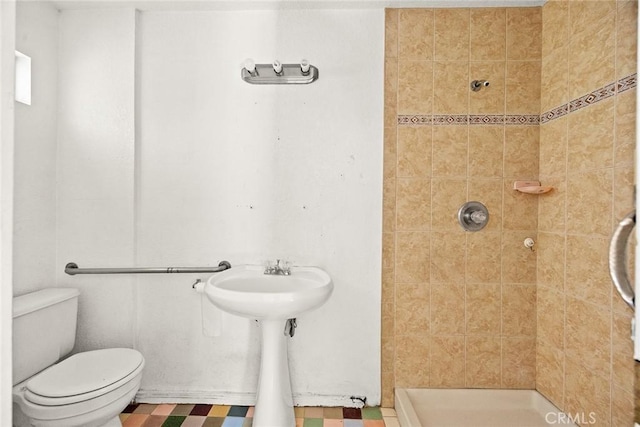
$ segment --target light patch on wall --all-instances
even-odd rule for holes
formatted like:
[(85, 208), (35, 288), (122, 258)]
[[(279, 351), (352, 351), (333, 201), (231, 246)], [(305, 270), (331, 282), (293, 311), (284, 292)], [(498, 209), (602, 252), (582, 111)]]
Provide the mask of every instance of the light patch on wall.
[(15, 100), (27, 105), (31, 105), (31, 58), (18, 51), (15, 51)]

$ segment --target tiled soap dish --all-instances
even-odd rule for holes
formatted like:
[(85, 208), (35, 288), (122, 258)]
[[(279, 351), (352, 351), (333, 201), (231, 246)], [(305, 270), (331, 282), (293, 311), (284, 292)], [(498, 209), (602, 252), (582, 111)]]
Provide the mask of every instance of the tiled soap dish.
[(514, 190), (524, 193), (529, 194), (543, 194), (551, 191), (554, 188), (550, 186), (541, 186), (541, 183), (538, 181), (515, 181), (513, 187)]

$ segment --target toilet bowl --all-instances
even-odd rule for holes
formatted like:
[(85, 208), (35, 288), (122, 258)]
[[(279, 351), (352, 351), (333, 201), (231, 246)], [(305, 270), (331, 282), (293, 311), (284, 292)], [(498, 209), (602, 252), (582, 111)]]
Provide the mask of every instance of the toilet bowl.
[(78, 291), (74, 289), (52, 288), (14, 298), (14, 337), (14, 347), (13, 426), (70, 427), (122, 427), (118, 414), (133, 400), (139, 388), (145, 362), (143, 356), (136, 350), (125, 348), (113, 348), (89, 351), (76, 354), (57, 362), (71, 352), (75, 338)]
[(140, 385), (142, 371), (144, 366), (144, 360), (139, 352), (130, 349), (116, 348), (79, 353), (57, 364), (50, 367), (17, 385), (13, 389), (14, 413), (14, 426), (83, 427), (121, 426), (118, 415), (133, 399)]

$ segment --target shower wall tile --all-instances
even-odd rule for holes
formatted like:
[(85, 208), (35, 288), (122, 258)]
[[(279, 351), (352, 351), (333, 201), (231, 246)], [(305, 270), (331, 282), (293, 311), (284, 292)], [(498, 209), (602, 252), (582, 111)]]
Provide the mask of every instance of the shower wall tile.
[(383, 233), (382, 263), (383, 270), (393, 270), (395, 266), (395, 244), (396, 234), (392, 232)]
[(565, 116), (560, 118), (540, 125), (540, 135), (539, 139), (540, 149), (539, 169), (541, 177), (561, 177), (566, 174), (567, 162), (568, 120)]
[[(611, 426), (629, 426), (634, 425), (634, 394), (615, 386), (611, 390)], [(632, 371), (631, 375), (633, 375)]]
[[(393, 304), (395, 303), (395, 274), (394, 270), (390, 268), (385, 268), (383, 265), (382, 276), (382, 300), (393, 308)], [(393, 317), (389, 320), (393, 321)], [(386, 335), (383, 331), (383, 335)], [(393, 314), (392, 311), (391, 309), (391, 314)], [(384, 321), (383, 324), (384, 327)]]
[(467, 236), (467, 248), (466, 279), (467, 283), (500, 283), (501, 279), (501, 259), (502, 237), (500, 232), (487, 232), (485, 233), (472, 233)]
[(536, 359), (535, 355), (536, 347), (536, 342), (535, 337), (506, 337), (502, 339), (502, 381), (501, 388), (526, 389), (531, 389), (535, 388), (536, 380)]
[[(431, 334), (439, 336), (464, 335), (465, 331), (465, 287), (464, 282), (454, 283), (432, 284), (431, 289)], [(459, 337), (463, 339), (461, 345), (464, 352), (464, 337)], [(438, 362), (432, 360), (432, 366), (437, 366)], [(464, 357), (460, 358), (464, 361)]]
[(398, 31), (399, 9), (385, 9), (385, 59), (398, 58), (398, 38), (399, 36)]
[(592, 105), (588, 108), (583, 108), (568, 116), (569, 125), (568, 142), (568, 171), (572, 173), (592, 169), (609, 167), (613, 166), (614, 120), (614, 111), (615, 98), (611, 97)]
[(416, 284), (398, 284), (396, 287), (395, 304), (396, 308), (395, 323), (395, 335), (419, 334), (429, 329), (429, 309), (430, 305), (429, 301), (430, 295), (429, 285), (424, 283), (418, 283)]
[(536, 389), (541, 393), (559, 408), (564, 408), (564, 392), (565, 388), (564, 379), (564, 352), (562, 348), (555, 348), (538, 339), (536, 347)]
[(633, 343), (629, 338), (632, 332), (631, 327), (632, 317), (631, 313), (625, 314), (614, 313), (613, 317), (612, 340), (612, 378), (615, 386), (629, 393), (634, 393), (634, 359), (627, 356), (633, 353)]
[(468, 138), (469, 132), (467, 126), (433, 126), (433, 145), (432, 176), (437, 177), (466, 178), (467, 174), (468, 152)]
[(430, 264), (430, 279), (431, 283), (463, 283), (465, 278), (464, 274), (465, 270), (466, 248), (466, 236), (462, 232), (454, 233), (443, 233), (434, 231), (431, 234)]
[(540, 150), (539, 141), (539, 126), (508, 126), (505, 130), (504, 169), (504, 176), (516, 179), (537, 178), (539, 171), (538, 154)]
[(395, 362), (395, 387), (429, 387), (429, 367), (430, 351), (429, 338), (427, 334), (420, 334), (416, 335), (396, 335)]
[(385, 129), (395, 129), (397, 122), (398, 108), (398, 104), (397, 100), (398, 96), (398, 62), (396, 58), (387, 59), (385, 61), (384, 93), (384, 123)]
[(435, 26), (434, 59), (440, 61), (463, 60), (468, 62), (469, 56), (470, 11), (466, 8), (461, 8), (457, 9), (434, 9)]
[[(548, 287), (558, 292), (564, 292), (565, 266), (565, 234), (559, 234), (539, 231), (537, 245), (537, 283)], [(544, 214), (540, 213), (541, 217)]]
[(460, 206), (466, 201), (467, 185), (467, 181), (463, 179), (432, 179), (432, 206), (431, 210), (432, 218), (432, 230), (445, 230), (458, 233), (461, 229), (457, 221), (457, 212)]
[(539, 60), (522, 61), (508, 60), (506, 68), (506, 110), (507, 114), (540, 114), (540, 106), (541, 64)]
[(637, 29), (638, 1), (617, 1), (617, 7), (616, 50), (616, 80), (637, 72), (637, 39), (636, 35)]
[(567, 361), (575, 361), (594, 371), (594, 375), (609, 379), (611, 371), (611, 315), (610, 311), (599, 306), (573, 297), (566, 297), (566, 353)]
[(476, 80), (486, 80), (490, 82), (490, 86), (482, 89), (476, 92), (470, 91), (465, 87), (469, 97), (469, 112), (472, 114), (505, 114), (505, 85), (506, 61), (476, 61), (469, 63), (469, 81)]
[(383, 338), (383, 354), (384, 350), (385, 343), (389, 343), (393, 344), (393, 339), (395, 331), (394, 329), (395, 327), (395, 298), (389, 300), (389, 303), (384, 303), (382, 307), (382, 317), (381, 334)]
[(603, 0), (601, 1), (589, 1), (569, 2), (570, 6), (570, 11), (569, 15), (570, 21), (570, 29), (571, 38), (580, 37), (587, 34), (600, 31), (606, 27), (611, 31), (610, 23), (616, 11), (616, 0)]
[(614, 209), (613, 216), (615, 224), (616, 224), (630, 212), (634, 205), (635, 199), (635, 193), (634, 189), (635, 181), (635, 169), (632, 165), (627, 167), (614, 168)]
[(397, 193), (396, 197), (397, 211), (397, 218), (396, 229), (399, 231), (406, 231), (411, 230), (420, 231), (429, 230), (431, 218), (430, 212), (431, 198), (431, 181), (427, 179), (415, 178), (398, 178), (396, 187)]
[(469, 93), (471, 92), (468, 85), (465, 83), (469, 81), (469, 61), (434, 61), (434, 71), (433, 73), (434, 81), (438, 83), (433, 86), (434, 94), (433, 108), (435, 113), (442, 114), (466, 114), (469, 110)]
[(543, 58), (552, 53), (553, 51), (567, 47), (569, 42), (569, 2), (565, 1), (549, 1), (542, 10), (542, 16), (544, 36), (542, 39), (542, 56)]
[(613, 169), (602, 169), (597, 171), (586, 172), (581, 175), (569, 175), (567, 182), (567, 208), (566, 227), (567, 233), (584, 234), (596, 234), (606, 238), (610, 235), (613, 223), (612, 213), (613, 195)]
[(565, 291), (575, 297), (610, 309), (611, 294), (612, 288), (609, 277), (608, 262), (608, 237), (567, 235), (566, 240), (566, 276)]
[(398, 55), (401, 59), (424, 60), (429, 60), (433, 59), (433, 46), (434, 28), (433, 11), (426, 9), (400, 9), (398, 13)]
[(616, 167), (629, 166), (633, 166), (635, 158), (636, 122), (636, 93), (637, 89), (633, 88), (617, 96), (615, 107), (615, 127), (614, 160)]
[(538, 205), (538, 230), (543, 231), (561, 233), (565, 233), (566, 215), (566, 180), (564, 177), (556, 178), (558, 177), (549, 178), (541, 175), (544, 185), (548, 185), (553, 187), (552, 191), (539, 198)]
[[(503, 285), (502, 292), (502, 334), (506, 336), (517, 337), (536, 337), (536, 288), (535, 284), (519, 285), (510, 285)], [(533, 352), (532, 353), (536, 352), (534, 347)]]
[(425, 261), (429, 259), (430, 234), (426, 232), (396, 232), (396, 252), (395, 266), (396, 272), (396, 283), (427, 283), (429, 280), (429, 264)]
[(548, 287), (539, 285), (537, 289), (537, 328), (536, 330), (538, 342), (541, 342), (556, 349), (564, 350), (565, 330), (564, 326), (565, 312), (564, 292), (560, 292)]
[(470, 54), (469, 59), (472, 61), (497, 61), (506, 59), (506, 10), (503, 8), (475, 8), (470, 10)]
[(398, 140), (398, 129), (392, 127), (390, 128), (385, 128), (384, 137), (384, 148), (383, 171), (383, 175), (384, 179), (394, 179), (398, 173), (396, 172), (398, 159), (398, 144), (396, 143)]
[(508, 8), (506, 14), (506, 48), (508, 60), (539, 60), (541, 57), (541, 41), (542, 19), (542, 13), (540, 8)]
[(474, 335), (492, 335), (496, 336), (501, 334), (501, 286), (498, 284), (470, 284), (468, 283), (466, 287), (465, 301), (466, 319), (466, 331), (467, 337)]
[(603, 1), (599, 2), (587, 1), (570, 2), (570, 14), (571, 36), (569, 47), (569, 70), (581, 70), (569, 74), (569, 99), (575, 99), (589, 92), (595, 88), (601, 87), (615, 80), (615, 29), (616, 25), (615, 18), (615, 1)]
[(383, 185), (383, 232), (386, 233), (395, 231), (396, 217), (396, 178), (385, 178)]
[(465, 387), (476, 388), (499, 388), (501, 385), (501, 362), (502, 353), (501, 346), (501, 338), (498, 336), (466, 336), (466, 344)]
[(465, 336), (431, 336), (431, 365), (430, 387), (437, 388), (461, 388), (465, 386)]
[(432, 164), (432, 128), (429, 126), (421, 126), (417, 127), (399, 127), (397, 130), (398, 134), (397, 147), (397, 175), (403, 177), (427, 177), (431, 176)]
[(469, 151), (471, 155), (469, 158), (469, 176), (476, 178), (501, 178), (503, 174), (504, 136), (504, 127), (500, 126), (475, 126), (469, 128)]
[(547, 55), (543, 57), (540, 75), (541, 75), (540, 111), (544, 112), (566, 103), (570, 100), (568, 88), (569, 70), (568, 53), (570, 49), (566, 46), (562, 46), (552, 51)]
[(398, 114), (426, 114), (432, 112), (433, 98), (433, 65), (431, 61), (416, 61), (400, 60), (398, 67), (398, 81), (397, 108)]
[(391, 371), (383, 371), (381, 375), (381, 395), (382, 393), (381, 404), (385, 407), (394, 407), (395, 374)]
[(599, 375), (593, 375), (593, 371), (572, 360), (567, 359), (565, 365), (565, 400), (564, 407), (566, 412), (571, 413), (584, 413), (588, 417), (590, 413), (593, 413), (596, 425), (607, 426), (611, 426), (611, 390), (609, 382)]

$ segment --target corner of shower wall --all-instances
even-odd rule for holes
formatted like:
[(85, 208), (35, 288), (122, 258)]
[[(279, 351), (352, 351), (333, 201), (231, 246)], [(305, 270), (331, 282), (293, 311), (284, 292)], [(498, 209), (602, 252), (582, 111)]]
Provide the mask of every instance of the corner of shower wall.
[(543, 6), (541, 111), (540, 142), (540, 179), (556, 189), (547, 196), (539, 199), (537, 362), (536, 388), (562, 410), (574, 413), (595, 412), (598, 420), (610, 425), (631, 425), (633, 421), (633, 355), (630, 334), (631, 312), (613, 290), (608, 275), (608, 242), (614, 224), (633, 208), (635, 133), (635, 101), (637, 2), (566, 2), (550, 1)]

